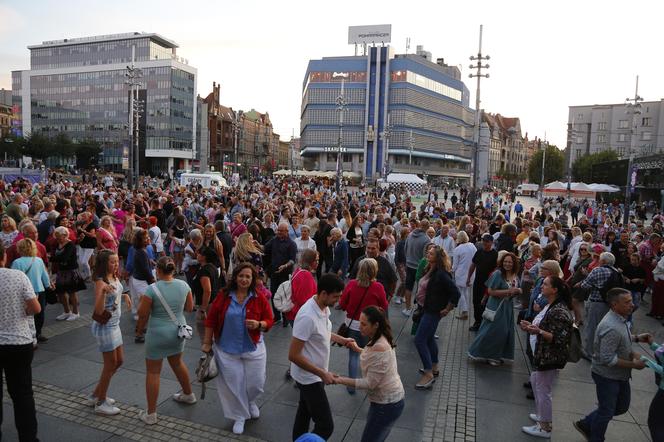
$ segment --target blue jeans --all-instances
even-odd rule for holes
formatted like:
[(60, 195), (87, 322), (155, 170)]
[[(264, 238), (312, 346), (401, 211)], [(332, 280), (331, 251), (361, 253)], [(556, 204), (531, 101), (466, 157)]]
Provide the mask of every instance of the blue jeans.
[[(359, 353), (349, 349), (349, 360), (348, 365), (349, 377), (357, 379), (362, 377), (361, 372), (359, 358)], [(366, 345), (367, 339), (358, 331), (353, 330), (349, 330), (349, 337), (355, 339), (356, 343), (362, 348)], [(355, 388), (351, 387), (347, 387), (348, 392), (354, 392)]]
[(433, 364), (438, 364), (438, 347), (435, 338), (435, 333), (441, 319), (440, 315), (424, 312), (419, 324), (415, 337), (414, 342), (423, 364), (424, 371), (431, 370)]
[(404, 401), (402, 398), (400, 401), (388, 404), (380, 404), (371, 402), (367, 416), (367, 421), (362, 436), (361, 442), (382, 442), (386, 440), (394, 423), (400, 416), (404, 408)]
[(628, 411), (630, 403), (631, 393), (629, 381), (620, 381), (607, 378), (592, 372), (592, 377), (596, 385), (596, 391), (598, 402), (598, 408), (592, 412), (582, 420), (582, 426), (590, 432), (590, 442), (600, 442), (604, 441), (605, 434), (609, 423), (614, 416), (622, 415)]

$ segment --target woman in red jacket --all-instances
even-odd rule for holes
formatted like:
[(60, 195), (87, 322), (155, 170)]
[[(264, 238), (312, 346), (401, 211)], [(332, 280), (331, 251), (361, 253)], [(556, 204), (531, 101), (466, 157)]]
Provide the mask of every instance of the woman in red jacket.
[(288, 323), (292, 325), (297, 313), (304, 303), (317, 293), (317, 284), (313, 275), (316, 271), (318, 266), (318, 252), (311, 249), (304, 249), (300, 257), (299, 268), (294, 271), (291, 280), (291, 300), (293, 304), (293, 308), (289, 312), (284, 312), (284, 316)]
[[(359, 347), (363, 348), (368, 340), (359, 331), (359, 321), (361, 313), (367, 306), (377, 306), (387, 311), (388, 305), (385, 290), (382, 284), (376, 281), (378, 270), (378, 265), (376, 260), (372, 258), (366, 258), (360, 261), (356, 279), (350, 281), (344, 290), (341, 298), (339, 304), (342, 310), (346, 311), (347, 316), (345, 321), (349, 328), (349, 333), (348, 337), (355, 339)], [(349, 361), (348, 365), (350, 378), (362, 378), (359, 365), (359, 353), (349, 348)], [(352, 387), (346, 387), (349, 393), (354, 394), (356, 390)]]
[(273, 316), (272, 309), (266, 297), (256, 290), (257, 270), (251, 263), (241, 263), (234, 270), (229, 284), (215, 299), (208, 310), (205, 325), (205, 335), (202, 347), (203, 352), (211, 352), (213, 342), (219, 374), (216, 379), (219, 397), (225, 417), (234, 420), (233, 433), (243, 434), (245, 419), (258, 418), (260, 413), (256, 400), (263, 391), (266, 377), (266, 352), (262, 334), (273, 326)]

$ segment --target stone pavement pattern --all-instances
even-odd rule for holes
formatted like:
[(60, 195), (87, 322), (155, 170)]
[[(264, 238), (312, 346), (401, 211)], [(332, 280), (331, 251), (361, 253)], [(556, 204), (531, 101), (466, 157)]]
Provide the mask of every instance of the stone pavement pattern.
[[(169, 398), (180, 388), (168, 364), (164, 364), (158, 405), (159, 425), (148, 427), (136, 418), (137, 411), (145, 406), (145, 367), (143, 346), (133, 343), (133, 322), (128, 314), (123, 315), (121, 326), (125, 340), (125, 362), (111, 382), (109, 395), (117, 400), (123, 413), (114, 417), (96, 416), (82, 400), (95, 386), (101, 370), (101, 358), (89, 329), (92, 295), (87, 291), (82, 294), (81, 319), (73, 322), (56, 322), (52, 319), (60, 312), (60, 306), (48, 306), (46, 333), (51, 339), (34, 354), (33, 370), (40, 439), (44, 441), (214, 440), (225, 441), (289, 441), (299, 393), (285, 377), (291, 329), (278, 326), (265, 335), (268, 352), (267, 380), (264, 393), (259, 401), (261, 418), (247, 422), (244, 436), (232, 435), (232, 421), (223, 418), (214, 381), (209, 384), (206, 398), (191, 407), (176, 403)], [(439, 328), (441, 373), (432, 391), (417, 391), (412, 387), (419, 378), (420, 361), (410, 334), (411, 322), (400, 315), (398, 306), (391, 306), (390, 317), (396, 339), (399, 371), (406, 391), (406, 407), (387, 440), (391, 442), (412, 441), (440, 442), (477, 441), (533, 441), (531, 437), (520, 432), (521, 426), (530, 424), (528, 413), (533, 412), (534, 403), (526, 398), (521, 384), (528, 380), (529, 369), (525, 355), (525, 338), (521, 332), (517, 333), (515, 362), (498, 368), (468, 362), (466, 351), (474, 335), (467, 330), (469, 324), (450, 315), (442, 320)], [(554, 388), (554, 441), (582, 441), (570, 424), (593, 409), (596, 400), (588, 362), (582, 361), (563, 370)], [(647, 410), (655, 390), (652, 373), (645, 370), (634, 373), (632, 384), (632, 403), (630, 411), (614, 420), (609, 428), (607, 441), (648, 441)], [(359, 441), (365, 423), (369, 404), (364, 394), (349, 395), (343, 386), (330, 386), (326, 389), (334, 417), (335, 429), (331, 441)], [(16, 440), (11, 403), (5, 390), (3, 408), (3, 440)], [(656, 330), (658, 343), (664, 340), (664, 327), (644, 315), (646, 304), (637, 314), (637, 331)], [(333, 347), (329, 369), (347, 375), (348, 350)], [(184, 359), (191, 372), (200, 354), (196, 338), (185, 347)], [(333, 328), (343, 320), (343, 312), (333, 311)], [(194, 385), (195, 394), (200, 395), (200, 385)]]

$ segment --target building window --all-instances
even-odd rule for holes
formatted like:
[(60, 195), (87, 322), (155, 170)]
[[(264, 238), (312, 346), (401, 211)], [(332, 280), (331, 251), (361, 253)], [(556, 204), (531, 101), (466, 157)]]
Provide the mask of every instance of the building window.
[(581, 121), (583, 120), (583, 113), (578, 113), (580, 114), (577, 114), (576, 120)]
[(651, 118), (652, 117), (646, 117), (642, 118), (642, 126), (647, 127), (651, 126), (652, 123)]
[(606, 135), (604, 134), (598, 134), (597, 138), (597, 142), (600, 143), (605, 143), (606, 141)]
[(625, 152), (625, 148), (621, 146), (617, 148), (617, 152), (618, 156), (623, 156)]
[(642, 140), (646, 141), (650, 141), (652, 137), (652, 136), (651, 132), (643, 132), (642, 135)]
[(625, 129), (629, 128), (629, 125), (628, 120), (619, 120), (618, 128), (621, 129)]
[(618, 134), (618, 141), (621, 142), (626, 142), (627, 140), (627, 134)]
[(605, 122), (599, 122), (598, 125), (598, 130), (606, 130), (607, 126), (607, 123)]
[(582, 136), (578, 136), (577, 138), (576, 136), (576, 143), (578, 144), (582, 144), (583, 142), (583, 138)]

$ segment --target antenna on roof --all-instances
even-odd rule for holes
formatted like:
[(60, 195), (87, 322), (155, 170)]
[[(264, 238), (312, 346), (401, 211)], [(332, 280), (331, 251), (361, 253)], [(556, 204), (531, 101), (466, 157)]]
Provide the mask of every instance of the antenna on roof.
[(406, 40), (406, 55), (408, 54), (410, 47), (410, 37), (407, 37)]

